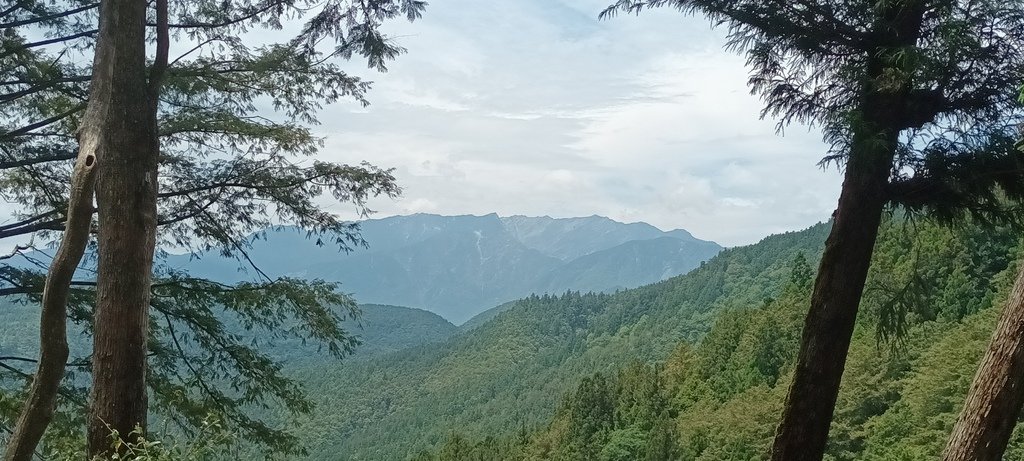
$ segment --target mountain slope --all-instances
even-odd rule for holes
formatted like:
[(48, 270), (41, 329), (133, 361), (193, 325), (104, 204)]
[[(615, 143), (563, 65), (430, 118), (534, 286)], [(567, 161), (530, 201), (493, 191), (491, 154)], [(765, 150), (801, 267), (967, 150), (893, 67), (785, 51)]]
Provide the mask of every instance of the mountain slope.
[[(689, 271), (721, 250), (716, 243), (698, 240), (682, 229), (666, 232), (644, 223), (625, 224), (601, 217), (555, 219), (518, 216), (502, 218), (494, 214), (482, 216), (444, 216), (421, 214), (362, 221), (361, 234), (370, 246), (345, 254), (329, 246), (319, 247), (294, 228), (274, 228), (254, 240), (249, 256), (269, 275), (337, 281), (360, 302), (409, 306), (430, 310), (458, 324), (495, 305), (536, 293), (560, 293), (567, 290), (610, 291), (651, 283)], [(250, 274), (238, 270), (239, 262), (208, 254), (197, 260), (183, 255), (167, 259), (172, 266), (186, 269), (196, 275), (228, 282), (250, 278)]]
[[(359, 306), (361, 316), (356, 320), (347, 320), (342, 324), (348, 333), (357, 337), (360, 342), (351, 358), (367, 359), (418, 346), (443, 342), (458, 331), (458, 327), (436, 314), (424, 310), (399, 306), (365, 304)], [(273, 352), (277, 359), (290, 363), (300, 360), (316, 363), (322, 359), (331, 360), (327, 355), (310, 354), (310, 347), (297, 341), (287, 345), (278, 343), (274, 345)]]
[(318, 400), (317, 410), (310, 420), (298, 422), (297, 431), (305, 435), (312, 459), (337, 459), (342, 452), (350, 459), (403, 459), (438, 443), (451, 429), (470, 427), (484, 433), (507, 434), (524, 425), (531, 427), (550, 417), (560, 396), (583, 375), (615, 368), (634, 360), (661, 360), (682, 340), (697, 340), (708, 328), (718, 311), (731, 307), (760, 306), (767, 297), (774, 296), (788, 276), (788, 264), (799, 251), (815, 259), (820, 252), (828, 226), (819, 225), (802, 232), (773, 236), (753, 246), (726, 250), (691, 273), (648, 286), (611, 295), (570, 293), (563, 296), (532, 296), (509, 305), (490, 320), (443, 343), (384, 356), (371, 362), (297, 372)]
[(597, 292), (636, 287), (652, 281), (662, 280), (686, 273), (696, 268), (703, 262), (720, 251), (720, 246), (709, 242), (680, 240), (672, 237), (660, 237), (655, 239), (629, 241), (616, 246), (579, 257), (559, 267), (546, 278), (546, 286), (542, 292), (555, 293), (564, 290), (573, 290), (585, 292), (593, 291)]
[[(397, 306), (377, 305), (360, 305), (361, 316), (355, 321), (347, 320), (342, 324), (348, 333), (358, 337), (360, 342), (351, 358), (365, 359), (423, 345), (442, 342), (456, 333), (459, 328), (437, 315), (423, 310)], [(38, 335), (39, 313), (37, 304), (17, 302), (7, 299), (0, 308), (0, 356), (35, 357), (38, 353)], [(308, 344), (303, 344), (300, 339), (278, 340), (265, 344), (272, 358), (292, 366), (321, 366), (334, 360), (325, 352), (319, 353)], [(91, 347), (87, 336), (73, 330), (68, 333), (72, 351), (84, 356)]]
[(664, 232), (649, 224), (640, 222), (625, 224), (600, 216), (573, 218), (530, 217), (518, 215), (500, 218), (510, 234), (527, 246), (564, 261), (568, 261), (631, 241), (653, 239), (666, 236), (686, 241), (702, 242), (683, 230)]
[[(889, 220), (882, 227), (850, 349), (830, 435), (826, 459), (837, 461), (923, 460), (940, 458), (1002, 306), (1016, 277), (1020, 234), (1010, 229), (988, 229), (966, 223), (954, 229), (941, 227), (934, 222)], [(582, 378), (557, 405), (554, 418), (529, 430), (510, 433), (478, 431), (471, 425), (454, 428), (434, 455), (416, 456), (421, 461), (460, 461), (522, 459), (592, 460), (680, 459), (691, 460), (744, 461), (766, 459), (782, 409), (799, 347), (800, 333), (810, 300), (814, 274), (805, 260), (793, 260), (791, 275), (781, 293), (760, 306), (721, 312), (710, 332), (697, 344), (683, 342), (667, 359), (655, 365), (637, 363)], [(1004, 459), (1024, 460), (1024, 427), (1017, 427)], [(897, 342), (878, 333), (902, 331)], [(902, 318), (898, 326), (891, 323), (893, 316)]]
[(436, 314), (427, 311), (407, 307), (369, 304), (360, 306), (361, 315), (356, 324), (349, 326), (350, 332), (358, 336), (361, 343), (356, 350), (356, 356), (361, 358), (390, 353), (421, 345), (441, 342), (458, 332), (458, 327)]

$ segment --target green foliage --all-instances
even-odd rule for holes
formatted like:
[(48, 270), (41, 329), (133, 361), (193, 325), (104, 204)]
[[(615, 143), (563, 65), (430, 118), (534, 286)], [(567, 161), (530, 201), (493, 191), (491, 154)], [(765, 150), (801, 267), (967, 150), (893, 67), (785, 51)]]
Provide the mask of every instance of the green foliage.
[[(112, 429), (110, 437), (113, 454), (110, 458), (104, 459), (96, 458), (95, 461), (213, 461), (239, 457), (229, 448), (236, 445), (233, 441), (234, 435), (227, 431), (219, 424), (212, 420), (207, 419), (197, 426), (197, 431), (189, 438), (184, 440), (166, 433), (162, 440), (156, 440), (146, 434), (139, 428), (124, 437)], [(76, 447), (63, 447), (56, 449), (50, 459), (54, 461), (65, 461), (82, 460), (82, 451)]]
[[(489, 435), (498, 438), (538, 428), (558, 410), (560, 396), (577, 387), (582, 379), (601, 372), (611, 395), (617, 395), (615, 371), (634, 363), (660, 361), (671, 355), (682, 341), (697, 341), (704, 336), (720, 312), (745, 307), (760, 308), (767, 298), (781, 298), (784, 284), (792, 277), (791, 261), (802, 251), (809, 265), (815, 265), (829, 227), (823, 224), (804, 231), (772, 236), (753, 246), (728, 249), (689, 274), (638, 289), (609, 294), (566, 293), (560, 296), (534, 296), (509, 304), (488, 321), (438, 344), (418, 347), (337, 367), (312, 365), (296, 370), (295, 378), (305, 382), (317, 408), (309, 419), (279, 414), (281, 420), (293, 421), (307, 446), (311, 459), (336, 460), (342, 451), (351, 459), (401, 459), (418, 455), (422, 450), (440, 446), (454, 429), (473, 444)], [(617, 453), (633, 445), (629, 425), (609, 426), (601, 437), (615, 435), (620, 444)], [(645, 446), (671, 446), (668, 436), (645, 426), (638, 430), (649, 435)], [(766, 355), (761, 364), (770, 370), (773, 359)], [(672, 428), (668, 417), (659, 427)], [(651, 412), (638, 407), (629, 411)]]
[[(148, 384), (155, 413), (171, 422), (178, 433), (193, 434), (211, 412), (246, 441), (272, 452), (301, 453), (295, 435), (252, 416), (254, 412), (279, 407), (290, 413), (309, 412), (312, 407), (301, 388), (263, 348), (272, 341), (310, 341), (337, 359), (350, 353), (357, 341), (341, 322), (357, 314), (354, 303), (331, 283), (267, 277), (250, 259), (251, 239), (272, 224), (300, 225), (319, 244), (346, 250), (365, 244), (356, 226), (322, 207), (322, 195), (351, 205), (360, 216), (368, 216), (367, 200), (377, 196), (396, 197), (400, 192), (391, 170), (357, 162), (353, 165), (307, 161), (323, 144), (311, 131), (323, 106), (346, 99), (365, 105), (369, 83), (342, 70), (343, 61), (357, 56), (379, 71), (403, 50), (378, 29), (389, 19), (418, 19), (426, 4), (417, 0), (354, 1), (258, 0), (169, 0), (168, 8), (173, 54), (163, 80), (150, 82), (159, 93), (160, 166), (158, 208), (158, 243), (195, 253), (217, 250), (250, 270), (250, 281), (228, 286), (182, 274), (157, 262), (154, 277)], [(17, 252), (42, 248), (63, 230), (71, 165), (77, 150), (76, 133), (87, 100), (99, 2), (88, 0), (20, 0), (0, 12), (0, 196), (19, 207), (0, 228), (0, 239), (22, 236)], [(91, 351), (85, 346), (74, 349), (61, 394), (59, 412), (41, 450), (82, 443), (77, 430), (88, 389)], [(47, 262), (46, 251), (27, 252), (28, 265), (0, 259), (0, 296), (17, 296), (20, 302), (38, 303)], [(25, 384), (31, 379), (32, 355), (6, 357), (0, 376), (0, 426), (11, 427), (16, 418)], [(90, 335), (94, 283), (87, 261), (74, 284), (68, 316), (75, 330)], [(250, 34), (279, 29), (287, 21), (302, 21), (303, 29), (280, 44), (251, 39)], [(337, 45), (329, 52), (313, 45), (332, 41)]]
[(870, 319), (877, 319), (875, 326), (879, 342), (891, 342), (896, 348), (906, 335), (909, 326), (920, 321), (940, 319), (957, 321), (992, 304), (994, 293), (990, 281), (1011, 263), (1015, 255), (1006, 250), (1014, 245), (1019, 237), (1013, 230), (1003, 227), (994, 228), (965, 225), (957, 229), (944, 228), (927, 221), (895, 219), (882, 226), (873, 262), (888, 269), (870, 272), (865, 289), (866, 297), (861, 306), (868, 310)]
[[(633, 356), (647, 362), (630, 364), (585, 375), (564, 396), (551, 420), (524, 437), (502, 429), (474, 430), (476, 419), (450, 425), (469, 447), (483, 437), (503, 437), (508, 451), (486, 459), (609, 460), (613, 459), (766, 460), (786, 394), (799, 343), (799, 334), (810, 293), (807, 254), (818, 254), (807, 250), (775, 255), (786, 259), (773, 278), (779, 288), (753, 304), (721, 306), (707, 335), (677, 345), (674, 351), (660, 358)], [(956, 417), (1016, 269), (1018, 239), (1007, 231), (984, 231), (972, 223), (953, 230), (933, 222), (892, 219), (884, 224), (852, 345), (833, 424), (827, 457), (830, 461), (936, 459)], [(881, 336), (876, 332), (892, 318), (883, 309), (900, 304), (907, 310), (900, 331)], [(1008, 453), (1024, 453), (1024, 432), (1017, 432)], [(905, 295), (907, 284), (920, 292), (912, 296)], [(434, 450), (435, 460), (449, 460)], [(619, 333), (631, 331), (628, 326), (619, 326)], [(529, 380), (517, 378), (512, 387)], [(515, 306), (501, 315), (515, 313)]]

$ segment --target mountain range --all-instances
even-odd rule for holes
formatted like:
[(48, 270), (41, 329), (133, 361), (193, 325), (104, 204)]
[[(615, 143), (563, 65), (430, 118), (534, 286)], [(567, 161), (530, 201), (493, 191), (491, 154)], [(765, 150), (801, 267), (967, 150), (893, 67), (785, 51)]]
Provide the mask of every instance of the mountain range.
[[(293, 370), (317, 404), (309, 419), (287, 420), (307, 449), (309, 461), (360, 460), (461, 461), (519, 460), (608, 461), (657, 460), (745, 461), (767, 459), (791, 383), (818, 263), (830, 228), (826, 222), (802, 231), (771, 236), (754, 245), (727, 249), (690, 273), (646, 286), (610, 294), (568, 294), (525, 297), (478, 316), (447, 339), (363, 361)], [(951, 228), (934, 221), (887, 216), (881, 225), (851, 343), (824, 459), (835, 461), (939, 460), (1017, 276), (1020, 252), (1019, 230), (969, 223)], [(1024, 460), (1024, 432), (1018, 426), (1002, 459)]]
[[(717, 243), (698, 239), (685, 230), (664, 231), (645, 223), (623, 223), (599, 216), (568, 218), (484, 215), (445, 216), (417, 214), (362, 221), (359, 230), (369, 246), (345, 253), (328, 246), (318, 246), (297, 229), (285, 227), (273, 229), (254, 241), (249, 257), (268, 275), (342, 282), (341, 290), (352, 294), (359, 303), (409, 306), (433, 312), (458, 325), (494, 306), (535, 293), (608, 292), (645, 285), (688, 272), (723, 250)], [(198, 276), (229, 282), (250, 278), (238, 262), (212, 253), (198, 256), (170, 256), (168, 263)]]
[[(772, 236), (754, 245), (727, 249), (689, 273), (649, 285), (608, 294), (569, 293), (527, 297), (487, 310), (465, 323), (460, 331), (440, 341), (428, 341), (394, 353), (375, 355), (371, 359), (331, 365), (324, 362), (292, 369), (293, 376), (304, 384), (317, 406), (313, 414), (288, 424), (300, 435), (312, 461), (344, 459), (354, 460), (415, 459), (422, 450), (440, 446), (452, 432), (477, 436), (507, 436), (539, 429), (556, 410), (560, 399), (581, 379), (596, 372), (612, 372), (635, 362), (656, 362), (664, 360), (683, 343), (699, 341), (723, 311), (758, 308), (779, 295), (789, 279), (794, 258), (806, 256), (811, 267), (818, 261), (829, 226), (823, 223), (802, 231)], [(448, 334), (427, 328), (418, 331), (436, 337)], [(292, 421), (283, 413), (274, 416), (282, 421)]]
[[(494, 306), (458, 326), (434, 313), (406, 307), (362, 304), (362, 318), (346, 320), (341, 327), (363, 340), (353, 357), (339, 361), (298, 340), (262, 341), (265, 351), (304, 389), (314, 410), (298, 415), (277, 404), (253, 409), (251, 416), (296, 435), (307, 454), (286, 459), (455, 461), (511, 459), (621, 460), (646, 459), (750, 460), (763, 458), (772, 439), (790, 381), (814, 275), (830, 225), (822, 223), (801, 231), (771, 236), (754, 245), (726, 249), (688, 273), (637, 288), (608, 293), (531, 295)], [(837, 461), (938, 458), (952, 427), (1017, 270), (1020, 236), (1013, 228), (994, 229), (972, 224), (954, 228), (889, 216), (881, 226), (835, 414), (827, 458)], [(506, 243), (557, 261), (573, 277), (544, 279), (552, 284), (629, 275), (658, 278), (657, 266), (644, 264), (646, 251), (661, 251), (662, 261), (670, 261), (682, 231), (650, 233), (619, 243), (628, 225), (588, 217), (591, 231), (571, 236), (580, 230), (561, 219), (497, 218), (502, 227), (463, 226), (452, 234), (480, 231), (478, 259), (496, 256), (485, 235), (506, 235)], [(467, 242), (434, 229), (489, 217), (441, 217), (423, 215), (370, 221), (364, 230), (390, 222), (392, 232), (365, 232), (387, 259), (418, 251), (458, 261)], [(277, 258), (261, 244), (252, 253), (269, 270), (296, 275), (326, 272), (317, 265), (337, 255), (308, 243), (300, 233), (281, 228), (268, 241), (285, 242)], [(38, 308), (8, 301), (0, 306), (0, 352), (7, 357), (33, 357), (37, 352)], [(199, 261), (211, 275), (239, 278), (233, 261), (206, 258)], [(74, 357), (87, 357), (88, 336), (72, 330), (69, 335)], [(1004, 459), (1024, 459), (1024, 438), (1017, 430)], [(487, 278), (460, 267), (468, 286)], [(889, 309), (905, 313), (898, 327), (891, 324)], [(602, 266), (598, 263), (609, 248), (619, 257)], [(617, 235), (593, 231), (604, 221)], [(650, 457), (652, 446), (669, 455)], [(439, 243), (431, 254), (427, 241)]]
[[(365, 360), (418, 346), (442, 342), (459, 332), (459, 328), (436, 314), (422, 310), (397, 306), (367, 304), (359, 306), (359, 319), (345, 319), (341, 326), (348, 334), (357, 338), (360, 343), (347, 359)], [(21, 302), (7, 298), (0, 301), (0, 356), (32, 357), (38, 354), (39, 309), (38, 304)], [(293, 367), (305, 367), (331, 363), (335, 360), (325, 351), (319, 351), (306, 342), (298, 338), (290, 338), (270, 341), (266, 344), (269, 357)], [(90, 338), (73, 327), (69, 332), (69, 344), (72, 352), (79, 355), (87, 355), (91, 348)]]

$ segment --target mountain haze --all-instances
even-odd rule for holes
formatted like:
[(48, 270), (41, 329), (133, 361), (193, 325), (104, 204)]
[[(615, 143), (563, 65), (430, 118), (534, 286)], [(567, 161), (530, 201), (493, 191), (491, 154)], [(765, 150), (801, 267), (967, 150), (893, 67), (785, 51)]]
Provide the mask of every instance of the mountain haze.
[[(443, 342), (459, 331), (457, 327), (438, 315), (424, 310), (397, 306), (368, 304), (359, 306), (360, 316), (356, 319), (346, 319), (341, 325), (349, 334), (358, 338), (359, 344), (351, 355), (342, 360), (371, 360), (377, 357), (414, 347)], [(325, 351), (318, 351), (309, 344), (295, 339), (286, 341), (277, 341), (265, 344), (272, 358), (283, 363), (290, 368), (303, 368), (313, 366), (334, 366), (340, 363)]]
[[(295, 228), (277, 228), (254, 240), (250, 257), (268, 275), (337, 281), (361, 303), (398, 305), (426, 309), (458, 325), (491, 307), (534, 293), (562, 293), (568, 290), (606, 292), (635, 287), (688, 272), (723, 249), (717, 243), (701, 240), (682, 230), (662, 231), (646, 223), (625, 224), (603, 217), (562, 218), (488, 215), (482, 216), (447, 216), (419, 214), (361, 221), (361, 234), (370, 246), (345, 254), (328, 246), (318, 247)], [(249, 277), (238, 269), (238, 262), (210, 254), (194, 260), (184, 256), (170, 258), (171, 265), (187, 268), (192, 274), (230, 282)]]
[[(791, 381), (815, 275), (812, 268), (820, 253), (805, 245), (825, 235), (808, 231), (800, 254), (776, 242), (728, 250), (691, 273), (668, 281), (612, 295), (544, 297), (518, 301), (471, 332), (434, 348), (436, 356), (424, 353), (403, 368), (427, 376), (386, 387), (374, 382), (375, 396), (392, 404), (376, 410), (371, 425), (334, 439), (333, 453), (349, 453), (348, 459), (411, 459), (417, 461), (544, 460), (676, 460), (743, 461), (767, 459)], [(855, 330), (824, 458), (833, 461), (883, 461), (940, 459), (1017, 275), (1020, 252), (1019, 230), (966, 223), (955, 228), (895, 216), (882, 223)], [(459, 387), (439, 387), (431, 402), (417, 402), (417, 392), (402, 393), (403, 387), (442, 382), (458, 379)], [(1001, 459), (1024, 460), (1024, 428), (1017, 426)], [(788, 274), (763, 262), (791, 257)], [(539, 406), (558, 386), (564, 389), (562, 399)], [(368, 379), (396, 374), (383, 363)], [(703, 315), (693, 315), (692, 307), (715, 316), (709, 329)], [(578, 377), (567, 387), (558, 381), (571, 373)], [(553, 415), (543, 422), (532, 419), (544, 411)], [(764, 281), (774, 280), (777, 290), (765, 290)], [(571, 347), (557, 347), (573, 335)], [(893, 322), (892, 313), (906, 316)]]
[[(790, 274), (790, 266), (796, 254), (804, 254), (813, 262), (819, 257), (829, 226), (821, 224), (802, 231), (769, 237), (755, 245), (725, 250), (692, 272), (650, 285), (611, 294), (570, 293), (553, 296), (532, 296), (494, 308), (467, 323), (467, 327), (442, 342), (411, 348), (364, 362), (296, 370), (296, 375), (318, 399), (316, 412), (295, 429), (304, 436), (312, 460), (346, 460), (410, 459), (425, 448), (439, 445), (451, 431), (501, 435), (513, 434), (524, 428), (535, 428), (553, 414), (562, 395), (582, 377), (600, 371), (615, 370), (634, 361), (663, 361), (683, 341), (696, 341), (706, 333), (722, 310), (761, 306), (766, 298), (777, 296)], [(663, 241), (650, 245), (660, 251), (667, 249)], [(641, 241), (636, 247), (646, 247), (651, 241)]]
[[(341, 325), (349, 334), (359, 339), (359, 343), (350, 359), (367, 359), (418, 346), (442, 342), (459, 331), (457, 327), (436, 314), (418, 309), (395, 306), (369, 304), (359, 306), (359, 319), (345, 319)], [(8, 299), (0, 303), (0, 337), (3, 341), (0, 345), (0, 356), (32, 357), (38, 354), (39, 307), (35, 302)], [(312, 345), (295, 338), (268, 341), (254, 335), (253, 340), (260, 339), (272, 359), (283, 362), (290, 366), (310, 366), (337, 363), (326, 351), (318, 351)], [(87, 356), (92, 347), (86, 336), (76, 329), (69, 329), (69, 340), (71, 352), (75, 355)], [(229, 322), (236, 334), (253, 336), (237, 325)]]
[(689, 232), (679, 229), (666, 232), (646, 223), (641, 222), (625, 224), (600, 216), (571, 218), (531, 217), (516, 215), (509, 217), (500, 218), (506, 229), (511, 235), (526, 246), (564, 261), (568, 261), (631, 241), (648, 240), (664, 237), (669, 237), (684, 241), (703, 242), (694, 238)]

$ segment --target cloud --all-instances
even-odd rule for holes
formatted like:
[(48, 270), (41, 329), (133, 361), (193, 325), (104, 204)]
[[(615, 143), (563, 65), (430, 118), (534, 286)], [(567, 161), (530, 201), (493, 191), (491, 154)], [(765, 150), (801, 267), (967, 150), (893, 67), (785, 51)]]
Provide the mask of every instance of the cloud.
[(437, 203), (425, 198), (419, 198), (405, 202), (403, 211), (408, 214), (423, 213), (432, 213), (437, 212), (439, 208)]
[[(449, 1), (432, 3), (421, 22), (389, 26), (409, 52), (391, 65), (388, 74), (370, 74), (353, 66), (353, 71), (375, 81), (369, 109), (342, 102), (326, 109), (318, 133), (326, 138), (324, 159), (350, 163), (366, 160), (383, 167), (393, 167), (406, 195), (398, 201), (380, 200), (371, 203), (383, 215), (424, 211), (448, 214), (485, 213), (569, 216), (600, 214), (627, 221), (643, 220), (664, 228), (684, 228), (727, 245), (751, 243), (770, 233), (801, 228), (827, 218), (835, 206), (840, 179), (837, 173), (815, 167), (825, 150), (818, 133), (797, 126), (778, 136), (774, 120), (760, 120), (761, 102), (747, 90), (744, 58), (721, 50), (725, 36), (702, 19), (687, 17), (669, 9), (598, 22), (597, 17), (606, 0), (525, 0), (514, 2)], [(344, 214), (350, 206), (331, 205)]]

